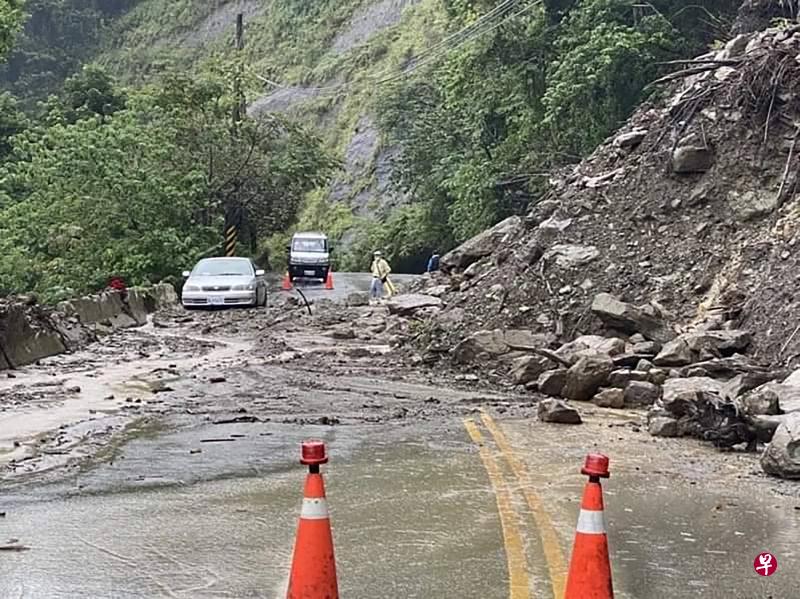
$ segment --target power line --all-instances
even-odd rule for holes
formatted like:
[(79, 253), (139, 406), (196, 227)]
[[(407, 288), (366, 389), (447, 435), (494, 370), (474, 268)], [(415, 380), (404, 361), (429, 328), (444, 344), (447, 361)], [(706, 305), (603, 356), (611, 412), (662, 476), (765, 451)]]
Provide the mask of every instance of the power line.
[[(503, 24), (536, 6), (540, 5), (542, 0), (535, 0), (518, 11), (510, 13), (522, 0), (504, 0), (487, 13), (478, 18), (475, 22), (448, 36), (422, 52), (416, 57), (414, 63), (400, 68), (389, 68), (367, 76), (367, 80), (377, 85), (389, 82), (412, 73), (418, 69), (433, 62), (445, 54), (472, 40), (496, 29)], [(347, 82), (327, 86), (307, 87), (299, 87), (295, 85), (288, 85), (277, 82), (256, 74), (260, 80), (280, 90), (292, 90), (296, 92), (314, 94), (344, 89), (353, 86), (356, 82)], [(388, 76), (378, 79), (382, 74), (388, 74)]]

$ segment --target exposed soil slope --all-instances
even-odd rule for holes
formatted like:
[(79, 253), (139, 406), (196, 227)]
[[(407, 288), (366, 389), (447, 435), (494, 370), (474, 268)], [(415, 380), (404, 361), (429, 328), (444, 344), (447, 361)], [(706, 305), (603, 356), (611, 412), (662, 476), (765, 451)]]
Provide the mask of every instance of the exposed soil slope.
[(796, 27), (738, 36), (721, 51), (698, 58), (674, 79), (663, 99), (641, 106), (619, 133), (578, 166), (553, 177), (551, 190), (525, 219), (503, 223), (500, 236), (487, 236), (444, 257), (443, 264), (449, 288), (443, 295), (448, 307), (435, 321), (437, 342), (452, 343), (473, 330), (497, 327), (519, 327), (555, 333), (565, 338), (600, 327), (587, 310), (595, 293), (607, 291), (636, 304), (650, 302), (674, 324), (685, 327), (717, 315), (755, 333), (755, 357), (771, 362), (794, 363), (800, 355), (800, 302), (797, 298), (799, 205), (796, 199), (800, 122), (800, 30)]

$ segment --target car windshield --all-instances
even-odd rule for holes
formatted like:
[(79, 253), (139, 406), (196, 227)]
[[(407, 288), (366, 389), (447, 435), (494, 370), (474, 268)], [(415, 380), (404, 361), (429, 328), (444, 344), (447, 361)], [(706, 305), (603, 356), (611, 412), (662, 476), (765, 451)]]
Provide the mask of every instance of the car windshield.
[(253, 270), (248, 260), (226, 260), (205, 260), (201, 261), (196, 265), (192, 274), (194, 276), (224, 276), (228, 275), (232, 276), (253, 275)]
[(293, 251), (304, 252), (326, 252), (325, 244), (326, 245), (324, 238), (297, 238), (293, 240), (292, 249)]

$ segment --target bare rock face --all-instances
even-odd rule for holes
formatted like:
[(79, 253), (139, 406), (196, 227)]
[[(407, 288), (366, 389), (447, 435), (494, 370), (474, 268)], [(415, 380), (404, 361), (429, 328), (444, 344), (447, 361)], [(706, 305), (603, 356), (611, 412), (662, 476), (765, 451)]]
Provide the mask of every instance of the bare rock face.
[(783, 18), (792, 18), (798, 16), (792, 13), (794, 4), (790, 2), (782, 2), (775, 0), (744, 0), (740, 8), (731, 32), (735, 35), (758, 32), (769, 27), (774, 19)]
[(764, 471), (771, 475), (788, 479), (800, 479), (800, 413), (793, 413), (779, 425), (770, 443), (761, 457), (761, 464)]
[(648, 340), (666, 343), (676, 336), (669, 328), (664, 321), (654, 315), (625, 302), (621, 301), (607, 293), (599, 293), (594, 299), (590, 310), (608, 326), (630, 334), (639, 333)]
[(539, 419), (543, 422), (566, 424), (581, 424), (582, 420), (578, 412), (561, 399), (548, 398), (539, 402), (537, 414)]
[(581, 358), (568, 370), (566, 383), (563, 392), (564, 397), (576, 400), (587, 401), (593, 397), (600, 387), (606, 383), (613, 368), (613, 362), (609, 356), (599, 353), (592, 356), (585, 356)]

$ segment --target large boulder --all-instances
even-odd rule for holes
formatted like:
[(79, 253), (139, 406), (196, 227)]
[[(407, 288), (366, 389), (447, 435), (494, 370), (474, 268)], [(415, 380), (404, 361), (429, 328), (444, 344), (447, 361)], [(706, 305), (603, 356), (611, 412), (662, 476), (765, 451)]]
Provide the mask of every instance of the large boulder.
[(784, 384), (792, 386), (800, 387), (800, 369), (798, 369), (794, 371), (782, 381)]
[(648, 406), (652, 405), (660, 399), (661, 395), (661, 388), (653, 383), (641, 381), (633, 381), (628, 384), (624, 390), (624, 403), (629, 406)]
[(555, 365), (547, 358), (539, 356), (523, 356), (514, 360), (511, 372), (511, 376), (515, 384), (519, 385), (523, 385), (532, 381), (538, 380), (539, 376)]
[(630, 334), (639, 333), (648, 340), (666, 343), (676, 336), (664, 322), (654, 314), (621, 301), (607, 293), (599, 293), (594, 299), (590, 310), (608, 326)]
[(568, 370), (562, 368), (548, 371), (541, 374), (538, 379), (537, 386), (539, 392), (545, 395), (557, 397), (562, 396), (563, 390), (566, 384)]
[(564, 397), (575, 400), (588, 401), (594, 396), (600, 387), (606, 383), (613, 368), (613, 362), (607, 355), (598, 353), (594, 355), (582, 357), (573, 365), (568, 370), (566, 383), (563, 390)]
[(697, 362), (732, 355), (747, 348), (751, 342), (752, 338), (749, 332), (741, 330), (720, 330), (695, 333), (686, 333), (665, 344), (661, 351), (654, 359), (655, 364), (662, 366), (685, 366)]
[(505, 340), (505, 336), (502, 330), (497, 329), (493, 330), (482, 330), (475, 333), (462, 340), (453, 350), (454, 359), (458, 362), (464, 364), (474, 362), (479, 356), (486, 355), (490, 357), (497, 357), (509, 352), (510, 349)]
[(608, 408), (623, 408), (625, 403), (623, 390), (616, 388), (608, 388), (610, 389), (605, 389), (596, 394), (593, 399), (593, 403), (599, 407)]
[(408, 316), (412, 315), (418, 311), (427, 308), (439, 308), (443, 305), (441, 298), (423, 294), (403, 294), (394, 296), (388, 300), (387, 305), (390, 314), (396, 314), (402, 316)]
[(761, 464), (764, 471), (771, 475), (788, 479), (800, 479), (800, 413), (792, 414), (779, 425), (771, 441), (761, 457)]
[(613, 337), (609, 338), (595, 335), (583, 335), (561, 346), (556, 352), (556, 354), (570, 364), (576, 363), (581, 357), (601, 353), (611, 356), (615, 356), (625, 351), (625, 342), (621, 339)]
[(788, 384), (788, 379), (783, 384), (772, 381), (760, 386), (744, 395), (740, 400), (744, 410), (748, 413), (765, 415), (785, 413), (800, 412), (800, 385)]
[(690, 364), (695, 360), (694, 356), (686, 340), (682, 337), (679, 337), (667, 343), (666, 343), (662, 349), (654, 359), (654, 363), (659, 366), (682, 366)]
[(773, 382), (761, 386), (747, 393), (740, 399), (740, 403), (745, 414), (750, 415), (776, 415), (781, 413), (780, 407), (781, 385)]
[(623, 389), (630, 383), (633, 381), (648, 381), (650, 377), (649, 373), (644, 371), (639, 371), (624, 369), (616, 369), (611, 372), (608, 379), (609, 386), (614, 388)]
[(504, 332), (504, 338), (505, 342), (511, 350), (526, 351), (532, 351), (536, 349), (547, 348), (555, 341), (555, 337), (551, 334), (534, 333), (530, 330), (516, 329), (509, 329)]
[(678, 417), (691, 414), (697, 402), (709, 397), (720, 400), (724, 395), (724, 383), (707, 377), (691, 377), (689, 378), (681, 378), (669, 379), (664, 383), (660, 402), (664, 409), (672, 415)]
[(735, 399), (763, 385), (781, 377), (780, 372), (764, 372), (754, 371), (745, 373), (739, 374), (725, 383), (725, 388), (726, 396), (731, 399)]
[(659, 415), (648, 416), (648, 431), (652, 436), (669, 437), (676, 437), (680, 435), (679, 422), (675, 419), (668, 416), (659, 414)]
[(522, 228), (522, 220), (517, 216), (512, 216), (502, 221), (493, 227), (479, 234), (445, 255), (440, 260), (440, 267), (442, 271), (448, 274), (452, 272), (462, 270), (484, 257), (489, 256), (499, 247), (508, 246), (508, 241), (517, 235)]
[(537, 411), (538, 417), (542, 422), (568, 424), (581, 424), (582, 420), (578, 412), (562, 400), (551, 398), (540, 400)]

